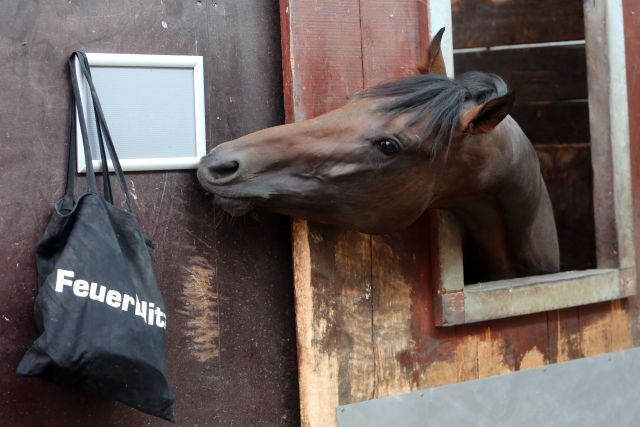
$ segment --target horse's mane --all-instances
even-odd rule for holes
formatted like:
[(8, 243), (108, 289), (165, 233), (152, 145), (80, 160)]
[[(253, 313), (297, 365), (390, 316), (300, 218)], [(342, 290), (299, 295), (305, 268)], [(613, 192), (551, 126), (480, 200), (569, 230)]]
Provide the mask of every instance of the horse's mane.
[(357, 97), (383, 98), (388, 97), (392, 99), (380, 107), (380, 111), (395, 116), (407, 113), (414, 113), (412, 117), (407, 124), (407, 128), (422, 123), (420, 134), (423, 140), (429, 136), (433, 137), (432, 155), (444, 147), (448, 147), (455, 135), (463, 105), (470, 103), (478, 105), (486, 102), (495, 97), (504, 95), (509, 91), (506, 84), (498, 75), (479, 72), (468, 72), (458, 76), (454, 79), (439, 75), (431, 74), (422, 74), (383, 84), (363, 91)]

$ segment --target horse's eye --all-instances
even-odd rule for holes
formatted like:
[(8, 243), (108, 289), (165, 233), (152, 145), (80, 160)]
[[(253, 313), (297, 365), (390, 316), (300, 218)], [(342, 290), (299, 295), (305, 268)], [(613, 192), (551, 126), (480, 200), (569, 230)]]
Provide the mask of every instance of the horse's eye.
[(392, 155), (396, 154), (400, 152), (400, 145), (396, 141), (389, 139), (385, 139), (377, 142), (376, 144), (379, 148), (382, 153), (386, 155)]

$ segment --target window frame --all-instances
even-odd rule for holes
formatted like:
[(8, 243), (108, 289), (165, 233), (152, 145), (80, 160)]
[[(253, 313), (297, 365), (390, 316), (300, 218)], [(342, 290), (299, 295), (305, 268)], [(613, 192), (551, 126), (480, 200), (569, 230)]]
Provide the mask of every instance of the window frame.
[[(626, 298), (637, 294), (632, 199), (628, 109), (622, 0), (611, 0), (606, 2), (584, 2), (585, 39), (587, 63), (592, 165), (594, 171), (593, 182), (594, 211), (597, 264), (597, 269), (573, 271), (464, 285), (464, 278), (460, 228), (451, 214), (445, 211), (431, 211), (430, 227), (435, 305), (435, 322), (437, 326), (451, 326), (522, 315)], [(452, 28), (451, 7), (450, 2), (428, 1), (429, 31), (432, 36), (440, 27)], [(451, 30), (441, 44), (448, 72), (453, 75), (453, 51)]]

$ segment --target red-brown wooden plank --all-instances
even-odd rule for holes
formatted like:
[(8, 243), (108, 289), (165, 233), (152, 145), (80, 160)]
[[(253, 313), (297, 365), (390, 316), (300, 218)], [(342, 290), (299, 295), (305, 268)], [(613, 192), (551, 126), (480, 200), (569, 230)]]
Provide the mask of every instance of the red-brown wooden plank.
[(371, 87), (380, 82), (415, 74), (415, 67), (420, 58), (420, 50), (421, 34), (427, 30), (420, 28), (419, 13), (425, 13), (426, 6), (417, 1), (397, 0), (361, 0), (362, 55), (363, 59), (363, 71), (365, 87)]
[(313, 117), (341, 106), (346, 102), (347, 97), (353, 95), (363, 87), (359, 4), (358, 0), (329, 0), (321, 2), (309, 0), (294, 1), (288, 0), (280, 0), (283, 53), (283, 64), (286, 118), (288, 122), (302, 120)]
[(556, 363), (579, 358), (584, 356), (581, 345), (580, 338), (580, 334), (579, 311), (577, 307), (547, 312), (549, 348), (549, 363)]

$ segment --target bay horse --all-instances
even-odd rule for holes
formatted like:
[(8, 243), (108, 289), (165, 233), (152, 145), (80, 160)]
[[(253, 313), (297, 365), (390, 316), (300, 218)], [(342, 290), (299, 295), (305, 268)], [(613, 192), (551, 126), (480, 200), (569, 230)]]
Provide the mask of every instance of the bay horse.
[(389, 233), (409, 226), (428, 209), (444, 209), (450, 211), (463, 227), (464, 239), (465, 275), (477, 280), (492, 280), (559, 271), (559, 249), (553, 211), (534, 148), (516, 121), (509, 114), (515, 96), (499, 76), (478, 72), (465, 73), (453, 79), (447, 78), (440, 45), (444, 27), (433, 39), (418, 69), (420, 74), (366, 89), (352, 98), (345, 106), (312, 119), (265, 129), (219, 145), (202, 158), (198, 170), (198, 178), (204, 188), (215, 195), (215, 203), (234, 216), (243, 215), (255, 207), (307, 220), (333, 224), (371, 234)]

